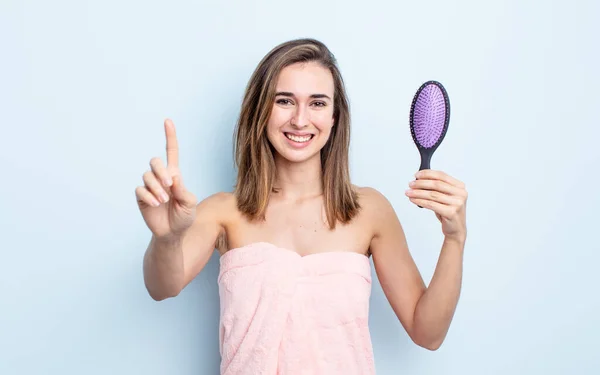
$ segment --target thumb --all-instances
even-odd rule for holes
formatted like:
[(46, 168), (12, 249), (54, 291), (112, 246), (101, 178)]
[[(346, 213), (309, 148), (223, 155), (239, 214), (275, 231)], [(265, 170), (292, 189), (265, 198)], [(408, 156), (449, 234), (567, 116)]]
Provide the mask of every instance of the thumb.
[(195, 196), (185, 188), (181, 179), (180, 175), (174, 175), (173, 178), (173, 183), (171, 187), (172, 197), (183, 205), (190, 207), (195, 205), (196, 201)]

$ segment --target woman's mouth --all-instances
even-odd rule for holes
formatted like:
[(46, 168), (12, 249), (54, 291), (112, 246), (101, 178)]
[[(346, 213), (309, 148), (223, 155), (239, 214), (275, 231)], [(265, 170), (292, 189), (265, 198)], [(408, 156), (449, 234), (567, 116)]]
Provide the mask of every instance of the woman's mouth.
[(299, 148), (307, 146), (313, 138), (315, 134), (311, 134), (299, 135), (285, 132), (284, 134), (287, 139), (289, 144), (290, 144), (294, 147)]
[(287, 138), (295, 142), (302, 143), (309, 141), (312, 137), (313, 136), (312, 134), (302, 135), (296, 135), (289, 133), (284, 133)]

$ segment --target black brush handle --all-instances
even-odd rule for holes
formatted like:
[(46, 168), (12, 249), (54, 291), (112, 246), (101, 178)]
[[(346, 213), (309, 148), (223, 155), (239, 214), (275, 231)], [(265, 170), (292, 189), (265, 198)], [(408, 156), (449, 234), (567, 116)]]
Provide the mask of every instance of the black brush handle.
[[(420, 147), (419, 146), (419, 150), (421, 158), (421, 163), (419, 169), (419, 170), (430, 169), (430, 164), (433, 153), (429, 150), (431, 149), (427, 149)], [(423, 208), (422, 206), (418, 206), (419, 208)]]
[(426, 149), (420, 148), (421, 163), (419, 169), (419, 170), (430, 169), (430, 165), (432, 154), (432, 152), (430, 152)]

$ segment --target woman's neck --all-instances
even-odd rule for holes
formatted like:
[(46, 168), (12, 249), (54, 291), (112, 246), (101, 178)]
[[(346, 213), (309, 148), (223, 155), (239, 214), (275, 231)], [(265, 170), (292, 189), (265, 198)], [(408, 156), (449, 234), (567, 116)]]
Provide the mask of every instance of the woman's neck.
[(275, 186), (278, 190), (278, 194), (281, 198), (286, 199), (300, 200), (306, 198), (318, 196), (322, 194), (322, 173), (320, 155), (317, 154), (316, 156), (303, 162), (291, 162), (280, 157), (275, 159), (275, 164), (277, 168)]

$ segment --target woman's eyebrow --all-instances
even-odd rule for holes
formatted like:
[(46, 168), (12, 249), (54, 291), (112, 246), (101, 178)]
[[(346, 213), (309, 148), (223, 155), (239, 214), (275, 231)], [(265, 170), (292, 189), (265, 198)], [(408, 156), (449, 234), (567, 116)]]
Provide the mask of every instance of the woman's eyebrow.
[[(289, 92), (278, 92), (277, 91), (276, 96), (295, 97), (295, 96), (293, 93)], [(330, 100), (332, 99), (327, 95), (325, 94), (313, 94), (309, 96), (311, 97), (309, 98), (326, 98)]]

